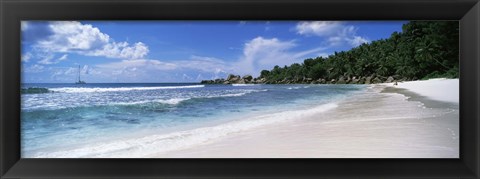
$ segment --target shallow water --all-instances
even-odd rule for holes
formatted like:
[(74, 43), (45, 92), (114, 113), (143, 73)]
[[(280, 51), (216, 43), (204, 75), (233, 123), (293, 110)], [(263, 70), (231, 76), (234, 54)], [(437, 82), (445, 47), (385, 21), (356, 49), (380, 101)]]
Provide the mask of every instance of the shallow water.
[[(88, 84), (84, 85), (66, 84), (23, 84), (22, 88), (35, 87), (47, 88), (54, 93), (28, 94), (22, 94), (21, 131), (22, 143), (22, 158), (39, 157), (97, 157), (122, 156), (129, 157), (128, 154), (152, 151), (173, 150), (222, 136), (251, 127), (266, 125), (294, 117), (297, 118), (305, 113), (322, 111), (334, 108), (336, 101), (341, 100), (364, 90), (366, 86), (362, 85), (212, 85), (190, 84), (160, 84), (149, 83), (145, 84)], [(218, 126), (215, 128), (204, 128), (207, 126)], [(247, 118), (256, 120), (246, 121)]]

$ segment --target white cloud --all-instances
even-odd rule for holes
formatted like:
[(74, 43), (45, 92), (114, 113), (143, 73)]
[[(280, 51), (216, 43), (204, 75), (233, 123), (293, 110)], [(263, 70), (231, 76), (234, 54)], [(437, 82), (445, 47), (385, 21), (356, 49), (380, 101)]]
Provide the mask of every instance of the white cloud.
[(343, 28), (343, 26), (342, 22), (334, 21), (302, 21), (304, 22), (299, 22), (296, 27), (297, 34), (306, 35), (327, 36), (335, 35), (337, 32)]
[(111, 63), (97, 65), (97, 67), (104, 69), (117, 70), (125, 70), (127, 69), (131, 71), (135, 68), (134, 72), (135, 70), (136, 72), (136, 68), (148, 69), (159, 70), (173, 70), (177, 68), (177, 65), (172, 63), (162, 62), (158, 60), (141, 59), (138, 59), (134, 60), (123, 60), (119, 62), (115, 62)]
[(21, 61), (26, 62), (30, 62), (28, 61), (32, 58), (32, 54), (29, 52), (26, 53), (21, 56)]
[[(175, 81), (177, 82), (182, 80), (186, 82), (196, 81), (196, 77), (199, 73), (201, 78), (207, 76), (212, 78), (210, 79), (219, 78), (225, 78), (228, 74), (227, 72), (232, 73), (234, 64), (232, 63), (227, 63), (220, 59), (210, 57), (192, 56), (187, 60), (183, 60), (165, 61), (149, 59), (124, 60), (117, 62), (95, 65), (95, 70), (101, 73), (103, 77), (112, 79), (117, 78), (121, 80), (126, 80), (135, 81), (134, 79), (153, 82), (154, 81)], [(172, 75), (173, 71), (178, 73), (176, 75)]]
[(350, 39), (348, 40), (351, 45), (353, 46), (357, 46), (361, 45), (365, 43), (369, 43), (369, 40), (365, 38), (358, 36), (354, 36), (353, 39)]
[(212, 72), (212, 73), (219, 70), (224, 71), (231, 71), (232, 69), (228, 63), (221, 59), (210, 57), (195, 56), (191, 56), (189, 60), (181, 60), (171, 63), (175, 63), (178, 66), (182, 68), (190, 69), (199, 70), (203, 72)]
[(304, 22), (299, 22), (295, 28), (296, 32), (301, 35), (310, 36), (312, 35), (326, 38), (328, 41), (330, 46), (335, 46), (340, 45), (345, 43), (349, 45), (354, 47), (369, 42), (368, 38), (359, 36), (355, 33), (359, 29), (351, 25), (347, 25), (343, 22), (333, 21), (302, 21)]
[(323, 47), (301, 51), (295, 51), (292, 49), (298, 46), (294, 41), (284, 41), (274, 38), (257, 37), (246, 42), (243, 47), (243, 53), (237, 60), (228, 60), (211, 57), (191, 56), (189, 60), (178, 60), (170, 63), (174, 63), (180, 69), (185, 69), (189, 71), (193, 71), (198, 72), (196, 80), (200, 80), (222, 78), (226, 78), (227, 75), (231, 73), (241, 75), (245, 75), (249, 74), (254, 76), (258, 76), (260, 71), (264, 69), (270, 70), (276, 65), (289, 65), (296, 62), (300, 63), (309, 55), (315, 54), (325, 49)]
[(56, 58), (55, 60), (55, 57), (53, 53), (49, 53), (47, 54), (37, 55), (42, 59), (37, 63), (45, 65), (56, 64), (62, 61), (67, 60), (68, 56), (67, 54), (62, 55), (60, 58)]
[(59, 58), (58, 57), (58, 61), (62, 61), (67, 59), (68, 55), (66, 54), (65, 54)]
[(25, 72), (30, 73), (39, 73), (44, 71), (45, 69), (45, 67), (41, 65), (35, 64), (33, 65), (32, 65), (24, 69)]
[(205, 79), (202, 75), (203, 74), (198, 74), (196, 78), (196, 81), (206, 80)]
[[(136, 59), (134, 60), (123, 60), (119, 62), (108, 63), (104, 64), (95, 65), (95, 70), (96, 74), (101, 74), (102, 78), (111, 81), (113, 80), (117, 82), (157, 82), (162, 80), (166, 78), (165, 74), (170, 74), (173, 70), (178, 69), (176, 65), (172, 63), (163, 62), (158, 60), (144, 59)], [(91, 70), (87, 72), (91, 74)]]
[[(152, 59), (121, 60), (121, 61), (90, 66), (85, 65), (81, 68), (82, 80), (100, 82), (177, 82), (182, 81), (187, 82), (198, 81), (208, 79), (224, 78), (231, 73), (242, 75), (250, 74), (258, 77), (259, 71), (263, 69), (271, 69), (275, 65), (290, 65), (291, 63), (303, 61), (306, 55), (318, 54), (322, 50), (321, 48), (313, 49), (297, 52), (292, 50), (297, 45), (292, 41), (282, 41), (276, 38), (268, 39), (262, 37), (258, 37), (249, 41), (244, 44), (243, 55), (236, 60), (232, 59), (228, 60), (211, 57), (197, 56), (193, 55), (189, 59), (183, 60), (164, 61)], [(55, 67), (51, 67), (51, 80), (57, 81), (68, 82), (74, 81), (77, 77), (78, 72), (78, 68), (74, 67), (67, 68)], [(172, 75), (175, 71), (176, 75)]]
[(222, 78), (226, 78), (226, 77), (229, 73), (220, 68), (216, 68), (214, 74), (213, 78), (216, 79)]
[(326, 53), (320, 53), (316, 55), (324, 58), (326, 58), (330, 55), (332, 54)]
[(292, 41), (280, 41), (279, 39), (275, 38), (270, 39), (266, 39), (262, 37), (257, 37), (246, 43), (245, 44), (243, 52), (244, 58), (241, 60), (251, 67), (244, 66), (253, 70), (253, 66), (258, 66), (254, 64), (264, 65), (273, 64), (277, 64), (282, 61), (289, 61), (293, 59), (289, 59), (292, 55), (285, 52), (295, 46), (297, 45)]
[(117, 43), (113, 42), (113, 43), (106, 44), (101, 48), (86, 52), (86, 55), (95, 56), (103, 56), (111, 58), (130, 59), (137, 59), (142, 58), (148, 54), (149, 50), (148, 48), (144, 43), (140, 42), (133, 44), (135, 45), (130, 45), (126, 42)]
[(41, 60), (37, 62), (40, 64), (46, 65), (50, 64), (54, 64), (53, 57), (54, 59), (54, 55), (52, 54), (42, 54), (44, 55), (40, 55), (38, 56), (42, 59)]
[(101, 33), (99, 29), (88, 24), (81, 24), (80, 22), (72, 21), (54, 21), (49, 24), (49, 28), (53, 34), (46, 39), (38, 42), (38, 46), (47, 51), (56, 52), (66, 52), (88, 50), (100, 47), (109, 42), (110, 38), (107, 34)]
[(272, 69), (276, 65), (282, 66), (285, 65), (289, 65), (296, 62), (300, 63), (308, 55), (316, 53), (326, 48), (318, 48), (302, 51), (296, 52), (291, 49), (298, 45), (292, 41), (282, 41), (276, 38), (267, 39), (262, 37), (257, 37), (247, 42), (244, 46), (243, 55), (238, 62), (234, 66), (236, 71), (242, 75), (248, 74), (258, 76), (260, 71), (264, 69)]
[(84, 24), (74, 21), (57, 21), (49, 23), (49, 29), (54, 33), (45, 39), (40, 41), (35, 45), (36, 49), (46, 53), (75, 53), (90, 56), (102, 56), (110, 58), (131, 59), (136, 59), (145, 57), (148, 54), (149, 50), (145, 44), (138, 42), (132, 45), (126, 42), (116, 42), (108, 35), (102, 32), (97, 28), (89, 24)]
[(87, 74), (87, 75), (91, 73), (92, 69), (87, 65), (84, 65), (82, 69), (81, 70), (82, 75), (83, 74)]
[(76, 75), (78, 72), (78, 68), (69, 67), (68, 69), (67, 67), (67, 71), (66, 69), (63, 74), (66, 75)]
[[(65, 82), (70, 83), (75, 81), (78, 80), (79, 67), (49, 67), (47, 72), (50, 72), (50, 80), (57, 82)], [(102, 72), (93, 67), (86, 65), (80, 67), (81, 80), (83, 81), (87, 81), (88, 82), (93, 79), (97, 80), (98, 79), (105, 79), (105, 75), (102, 75)]]
[(183, 73), (182, 78), (184, 81), (189, 81), (193, 80), (193, 78), (186, 74), (184, 74)]

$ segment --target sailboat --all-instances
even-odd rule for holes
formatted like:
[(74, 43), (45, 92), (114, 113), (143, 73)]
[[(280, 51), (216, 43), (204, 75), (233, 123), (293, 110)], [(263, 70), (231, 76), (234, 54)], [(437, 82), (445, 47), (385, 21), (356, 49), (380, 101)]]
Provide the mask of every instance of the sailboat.
[(80, 71), (81, 73), (80, 66), (79, 64), (78, 69), (78, 81), (74, 83), (77, 84), (86, 84), (86, 82), (85, 81), (81, 81), (80, 76)]

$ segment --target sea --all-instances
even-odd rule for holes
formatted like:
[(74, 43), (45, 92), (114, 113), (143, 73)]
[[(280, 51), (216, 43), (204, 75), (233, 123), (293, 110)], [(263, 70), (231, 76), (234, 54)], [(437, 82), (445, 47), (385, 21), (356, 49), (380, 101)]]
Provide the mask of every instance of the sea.
[(49, 89), (46, 93), (21, 93), (21, 158), (149, 158), (158, 153), (184, 149), (243, 131), (276, 123), (295, 120), (301, 122), (302, 116), (324, 112), (338, 107), (338, 101), (346, 99), (365, 90), (369, 85), (287, 84), (283, 85), (255, 84), (209, 85), (194, 83), (100, 83), (78, 84), (38, 84), (27, 83), (22, 85), (22, 89), (33, 88)]

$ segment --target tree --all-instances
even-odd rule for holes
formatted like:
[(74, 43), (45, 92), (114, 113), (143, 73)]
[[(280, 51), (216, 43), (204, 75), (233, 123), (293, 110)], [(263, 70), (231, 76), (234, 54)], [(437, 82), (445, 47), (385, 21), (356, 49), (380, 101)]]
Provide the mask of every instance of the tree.
[(276, 66), (270, 71), (262, 69), (260, 77), (267, 78), (268, 81), (280, 81), (286, 78), (291, 79), (300, 79), (306, 77), (316, 79), (322, 78), (327, 79), (336, 79), (343, 75), (354, 76), (369, 76), (373, 74), (384, 76), (396, 75), (408, 79), (438, 77), (443, 77), (458, 78), (459, 60), (459, 26), (458, 22), (452, 21), (412, 21), (402, 26), (402, 32), (393, 32), (389, 38), (373, 41), (368, 44), (363, 44), (347, 51), (335, 52), (327, 58), (319, 57), (305, 59), (302, 64), (295, 63), (289, 66), (282, 67)]

